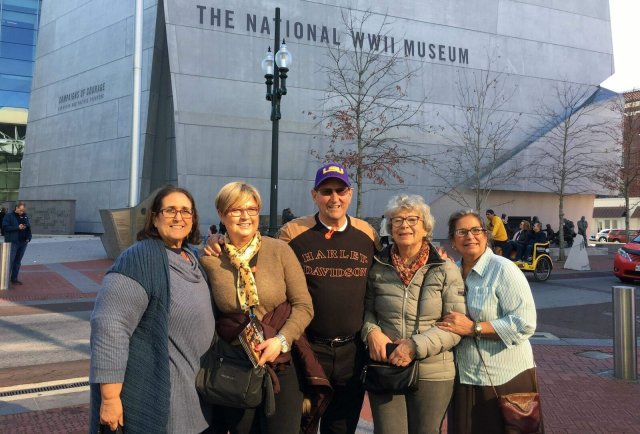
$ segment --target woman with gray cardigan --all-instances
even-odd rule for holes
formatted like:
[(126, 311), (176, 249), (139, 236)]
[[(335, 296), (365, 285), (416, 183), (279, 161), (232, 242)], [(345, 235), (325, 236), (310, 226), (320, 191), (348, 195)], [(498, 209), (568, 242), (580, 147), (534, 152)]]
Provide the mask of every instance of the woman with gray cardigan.
[(191, 193), (181, 188), (168, 186), (158, 192), (147, 214), (144, 228), (138, 236), (139, 241), (120, 255), (104, 278), (91, 318), (91, 352), (90, 371), (91, 393), (91, 418), (90, 433), (97, 433), (99, 423), (115, 431), (119, 424), (127, 434), (141, 433), (196, 434), (205, 431), (209, 427), (208, 407), (202, 406), (195, 387), (195, 377), (201, 358), (208, 349), (214, 333), (214, 321), (209, 288), (197, 260), (186, 243), (199, 243), (198, 216)]
[[(465, 314), (464, 286), (459, 270), (452, 261), (442, 258), (430, 243), (434, 221), (429, 208), (422, 197), (417, 195), (399, 195), (392, 198), (384, 214), (393, 243), (378, 255), (369, 274), (362, 337), (368, 346), (369, 356), (374, 361), (390, 363), (397, 366), (406, 366), (414, 359), (419, 360), (419, 390), (400, 395), (369, 393), (374, 425), (374, 432), (378, 434), (391, 433), (439, 433), (452, 393), (455, 375), (455, 368), (452, 349), (460, 340), (460, 336), (440, 329), (434, 323), (451, 310)], [(387, 353), (387, 344), (397, 344), (394, 350)]]

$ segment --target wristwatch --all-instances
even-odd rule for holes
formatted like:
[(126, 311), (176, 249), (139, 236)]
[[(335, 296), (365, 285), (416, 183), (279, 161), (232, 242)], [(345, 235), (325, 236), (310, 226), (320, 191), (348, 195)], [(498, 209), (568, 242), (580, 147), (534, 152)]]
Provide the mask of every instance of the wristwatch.
[(285, 353), (289, 352), (290, 348), (290, 347), (285, 337), (281, 334), (277, 334), (276, 337), (280, 340), (281, 344), (281, 353)]
[(478, 321), (474, 321), (473, 327), (474, 337), (475, 339), (479, 340), (481, 337), (482, 331), (482, 327), (480, 322)]

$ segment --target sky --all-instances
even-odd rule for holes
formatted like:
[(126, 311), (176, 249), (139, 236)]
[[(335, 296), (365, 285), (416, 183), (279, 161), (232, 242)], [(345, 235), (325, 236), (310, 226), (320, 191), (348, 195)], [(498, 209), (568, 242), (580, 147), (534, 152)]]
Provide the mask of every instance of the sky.
[(601, 85), (617, 92), (622, 92), (640, 88), (640, 56), (638, 48), (638, 41), (640, 41), (640, 25), (638, 25), (638, 17), (640, 17), (640, 0), (610, 0), (610, 12), (612, 31), (615, 71), (614, 75), (603, 82)]

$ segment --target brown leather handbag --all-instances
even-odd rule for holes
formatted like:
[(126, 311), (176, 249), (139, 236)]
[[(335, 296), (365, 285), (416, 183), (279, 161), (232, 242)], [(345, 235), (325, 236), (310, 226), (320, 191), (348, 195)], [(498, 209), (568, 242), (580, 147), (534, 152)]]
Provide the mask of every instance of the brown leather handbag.
[(505, 428), (505, 434), (516, 434), (523, 433), (542, 434), (540, 397), (538, 392), (529, 392), (527, 393), (515, 393), (503, 395), (498, 397), (499, 406), (503, 417)]
[(538, 392), (537, 379), (534, 374), (533, 381), (535, 385), (536, 392), (511, 393), (499, 396), (491, 379), (487, 368), (478, 346), (477, 342), (475, 342), (477, 350), (497, 399), (504, 423), (505, 434), (544, 434), (540, 397)]

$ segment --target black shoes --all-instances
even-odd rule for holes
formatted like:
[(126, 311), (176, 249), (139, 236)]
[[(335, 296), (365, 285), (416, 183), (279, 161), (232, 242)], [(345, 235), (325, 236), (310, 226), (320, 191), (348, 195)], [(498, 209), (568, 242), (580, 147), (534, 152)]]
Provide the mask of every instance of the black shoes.
[(16, 279), (15, 280), (11, 280), (11, 283), (15, 285), (22, 285), (24, 284), (20, 281)]

